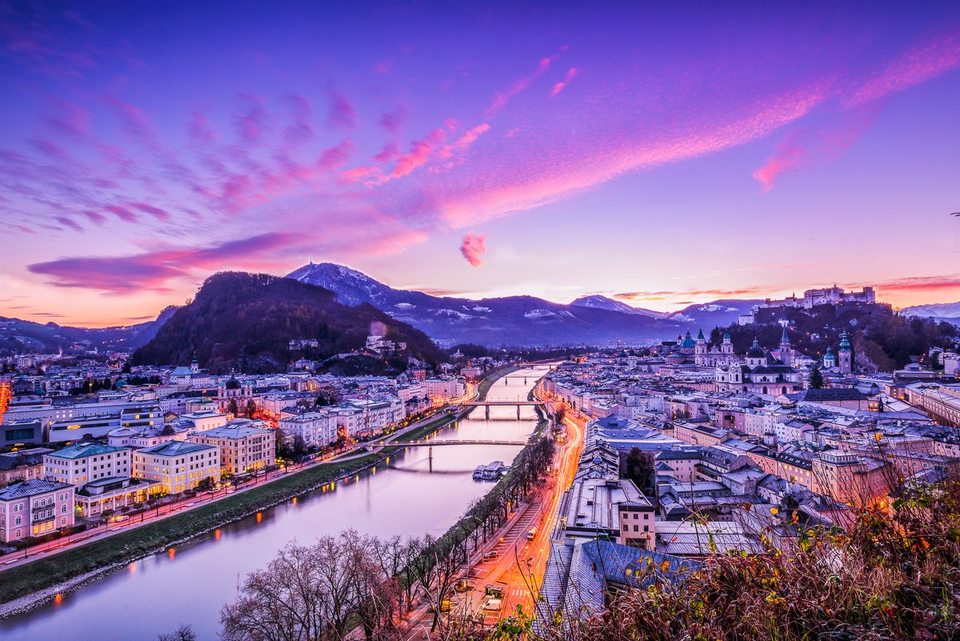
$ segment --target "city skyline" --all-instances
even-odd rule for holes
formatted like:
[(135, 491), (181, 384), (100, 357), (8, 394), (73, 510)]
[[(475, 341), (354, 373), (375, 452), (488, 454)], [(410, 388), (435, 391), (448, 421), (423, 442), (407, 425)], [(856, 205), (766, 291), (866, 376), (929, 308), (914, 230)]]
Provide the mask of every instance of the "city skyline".
[(144, 7), (9, 6), (0, 13), (5, 127), (0, 137), (0, 205), (3, 209), (0, 315), (90, 326), (135, 323), (191, 296), (199, 283), (214, 271), (237, 269), (283, 274), (311, 260), (344, 263), (394, 287), (467, 297), (528, 294), (563, 303), (585, 294), (604, 294), (637, 306), (666, 311), (713, 299), (779, 297), (817, 286), (876, 287), (880, 299), (898, 306), (960, 300), (960, 273), (952, 267), (957, 251), (955, 163), (949, 141), (960, 138), (960, 126), (951, 108), (960, 94), (960, 10), (946, 2), (917, 7), (821, 7), (801, 12), (785, 7), (691, 15), (662, 9), (484, 8), (366, 6), (341, 14), (327, 8), (303, 8), (279, 14), (249, 6), (180, 12)]

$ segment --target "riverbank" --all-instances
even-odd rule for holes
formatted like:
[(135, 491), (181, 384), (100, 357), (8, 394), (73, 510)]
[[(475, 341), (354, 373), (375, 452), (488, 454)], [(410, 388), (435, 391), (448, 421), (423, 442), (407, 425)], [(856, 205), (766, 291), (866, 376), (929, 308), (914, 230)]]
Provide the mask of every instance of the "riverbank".
[[(417, 440), (444, 427), (470, 410), (462, 410), (454, 414), (446, 415), (397, 435), (392, 441), (398, 444), (354, 458), (319, 464), (247, 490), (134, 529), (124, 531), (0, 572), (0, 619), (47, 602), (128, 564), (180, 544), (329, 484), (341, 482), (369, 469), (403, 448), (402, 442)], [(480, 385), (481, 399), (495, 381), (516, 368), (512, 367), (491, 373)]]

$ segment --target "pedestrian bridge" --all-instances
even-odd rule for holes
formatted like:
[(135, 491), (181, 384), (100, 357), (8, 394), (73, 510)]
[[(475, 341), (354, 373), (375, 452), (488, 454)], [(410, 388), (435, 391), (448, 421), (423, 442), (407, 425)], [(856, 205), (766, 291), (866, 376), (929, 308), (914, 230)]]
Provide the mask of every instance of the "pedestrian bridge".
[(526, 441), (508, 440), (488, 440), (473, 439), (469, 440), (427, 440), (405, 441), (398, 441), (370, 443), (364, 445), (370, 449), (388, 447), (424, 447), (445, 446), (468, 445), (498, 445), (521, 446), (525, 445)]

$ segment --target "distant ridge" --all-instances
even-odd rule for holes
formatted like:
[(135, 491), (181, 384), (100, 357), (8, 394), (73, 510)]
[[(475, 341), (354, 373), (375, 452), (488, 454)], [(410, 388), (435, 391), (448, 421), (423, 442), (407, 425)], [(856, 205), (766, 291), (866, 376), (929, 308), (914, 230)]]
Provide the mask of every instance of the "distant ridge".
[(960, 320), (960, 301), (957, 302), (922, 305), (906, 307), (901, 310), (901, 314), (908, 316), (912, 316), (927, 317), (941, 319), (956, 319)]
[(396, 319), (407, 323), (446, 344), (475, 343), (490, 346), (537, 346), (582, 344), (611, 345), (620, 341), (629, 344), (674, 338), (681, 327), (679, 323), (646, 315), (580, 305), (565, 305), (530, 296), (515, 296), (474, 300), (462, 298), (432, 296), (423, 292), (395, 289), (353, 269), (331, 263), (307, 264), (290, 273), (289, 278), (326, 288), (335, 293), (339, 302), (348, 305), (370, 304)]

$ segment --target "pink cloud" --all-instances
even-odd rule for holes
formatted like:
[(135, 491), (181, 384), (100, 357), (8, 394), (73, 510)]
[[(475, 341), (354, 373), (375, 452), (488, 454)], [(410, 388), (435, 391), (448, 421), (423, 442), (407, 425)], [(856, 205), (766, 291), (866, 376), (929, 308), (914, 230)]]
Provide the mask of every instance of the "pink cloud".
[(352, 103), (348, 101), (346, 97), (335, 91), (331, 98), (331, 104), (328, 116), (328, 122), (332, 127), (339, 128), (353, 128), (356, 124), (356, 112)]
[(93, 289), (118, 294), (129, 294), (144, 290), (169, 291), (167, 285), (169, 281), (187, 276), (197, 270), (214, 270), (227, 265), (255, 265), (258, 258), (298, 242), (296, 234), (269, 233), (206, 247), (165, 249), (120, 257), (73, 257), (28, 265), (29, 272), (52, 277), (51, 284), (60, 287)]
[(104, 208), (115, 215), (119, 219), (123, 221), (132, 223), (137, 221), (137, 216), (124, 207), (116, 205), (109, 205)]
[(170, 220), (170, 214), (166, 211), (160, 208), (145, 203), (138, 202), (130, 204), (130, 207), (137, 209), (152, 216), (158, 220), (158, 221), (165, 222)]
[(470, 146), (486, 132), (490, 131), (491, 127), (488, 123), (484, 122), (470, 129), (453, 144), (454, 148), (459, 149), (464, 149)]
[(843, 100), (844, 107), (856, 107), (911, 87), (936, 77), (960, 65), (960, 31), (955, 31), (944, 36), (909, 50), (903, 55), (886, 65), (883, 69), (855, 87)]
[(398, 147), (395, 143), (387, 143), (381, 150), (381, 151), (372, 158), (378, 162), (389, 162), (400, 155), (400, 151)]
[(575, 67), (570, 67), (561, 81), (555, 83), (550, 92), (551, 97), (554, 97), (566, 88), (577, 74), (578, 72)]
[(56, 160), (62, 161), (66, 161), (70, 159), (70, 154), (61, 146), (50, 140), (41, 138), (31, 141), (32, 146), (45, 155)]
[(529, 74), (513, 81), (507, 89), (496, 92), (493, 100), (485, 112), (485, 117), (488, 121), (493, 118), (515, 97), (526, 90), (533, 82), (545, 74), (559, 57), (559, 52), (550, 56), (541, 58), (535, 70)]
[(285, 134), (286, 139), (292, 143), (298, 143), (312, 138), (314, 133), (312, 107), (310, 101), (305, 97), (298, 95), (291, 95), (286, 98), (292, 114), (292, 121)]
[(239, 97), (242, 104), (241, 111), (235, 121), (239, 137), (245, 142), (252, 144), (257, 144), (263, 139), (267, 125), (267, 115), (262, 100), (257, 95), (244, 94)]
[(510, 173), (501, 166), (486, 173), (472, 167), (470, 179), (465, 185), (444, 185), (427, 193), (432, 202), (436, 202), (444, 219), (455, 228), (476, 224), (515, 212), (539, 207), (608, 181), (626, 173), (711, 154), (767, 136), (778, 129), (807, 115), (830, 96), (830, 82), (818, 82), (803, 88), (776, 96), (736, 117), (716, 122), (691, 122), (686, 128), (648, 137), (616, 137), (595, 140), (589, 148), (581, 149), (576, 157), (561, 155), (551, 158), (541, 156), (541, 162)]
[(960, 289), (960, 274), (954, 274), (914, 277), (908, 277), (877, 283), (866, 283), (873, 286), (879, 291), (932, 291)]
[(856, 141), (872, 124), (879, 110), (879, 106), (875, 104), (864, 106), (835, 115), (827, 126), (799, 131), (791, 132), (778, 144), (772, 156), (751, 175), (760, 183), (762, 191), (767, 192), (773, 188), (778, 177), (784, 172), (796, 170), (812, 160), (830, 159), (837, 156)]
[(766, 192), (771, 190), (777, 177), (785, 171), (796, 169), (800, 164), (806, 155), (806, 151), (799, 143), (797, 135), (791, 135), (778, 146), (773, 154), (763, 165), (753, 172), (753, 178), (759, 182), (762, 190)]
[(107, 221), (106, 217), (98, 212), (90, 210), (87, 210), (83, 212), (84, 217), (85, 216), (93, 223), (97, 225), (102, 225)]
[(155, 128), (152, 122), (140, 108), (117, 97), (107, 96), (104, 101), (131, 136), (147, 144), (155, 144)]
[(336, 146), (328, 149), (323, 152), (317, 162), (318, 167), (323, 170), (331, 170), (341, 166), (348, 161), (354, 149), (354, 145), (351, 140), (347, 139)]
[(71, 229), (78, 232), (82, 232), (83, 228), (77, 223), (73, 220), (67, 217), (63, 216), (59, 216), (54, 219), (58, 224)]
[(46, 118), (46, 123), (53, 128), (61, 132), (76, 136), (81, 136), (86, 135), (90, 127), (90, 114), (85, 108), (76, 103), (68, 101), (59, 101), (55, 104), (55, 112)]
[(471, 232), (464, 236), (460, 248), (461, 253), (470, 265), (474, 267), (481, 267), (484, 263), (483, 257), (486, 251), (485, 242), (485, 236)]
[(376, 184), (382, 180), (382, 172), (379, 167), (373, 166), (361, 166), (342, 171), (340, 174), (341, 181), (348, 184), (352, 183), (369, 182), (371, 185)]
[(412, 142), (409, 152), (399, 157), (394, 168), (389, 175), (393, 178), (405, 176), (426, 163), (434, 152), (446, 138), (448, 134), (455, 127), (455, 123), (448, 120), (443, 127), (436, 128), (430, 132), (423, 138)]
[(198, 145), (205, 145), (214, 142), (217, 138), (217, 136), (204, 112), (196, 107), (192, 112), (189, 127), (189, 135), (192, 142)]
[(392, 134), (396, 135), (401, 131), (406, 121), (407, 115), (406, 108), (400, 107), (389, 112), (382, 114), (379, 120), (379, 125)]

